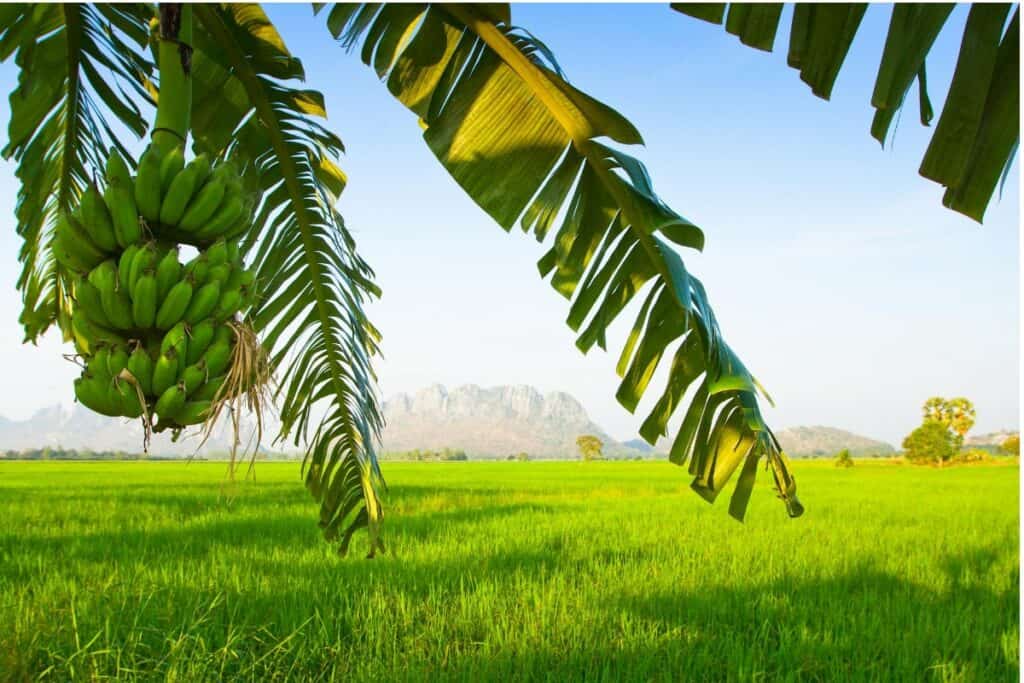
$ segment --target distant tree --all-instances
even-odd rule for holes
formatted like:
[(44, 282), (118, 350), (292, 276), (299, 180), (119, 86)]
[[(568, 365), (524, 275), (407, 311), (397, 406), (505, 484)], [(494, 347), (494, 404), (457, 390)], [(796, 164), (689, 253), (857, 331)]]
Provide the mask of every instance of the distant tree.
[(520, 452), (515, 455), (515, 459), (520, 462), (525, 462), (530, 460), (529, 455), (525, 452)]
[(835, 461), (835, 467), (849, 468), (854, 466), (854, 462), (848, 449), (842, 449), (837, 455)]
[(1015, 434), (1006, 438), (1000, 445), (1000, 451), (1006, 455), (1015, 456), (1019, 456), (1020, 452), (1020, 434)]
[(976, 414), (975, 409), (971, 401), (963, 397), (948, 399), (940, 397), (932, 397), (927, 400), (923, 407), (923, 417), (925, 422), (932, 421), (939, 423), (952, 432), (954, 450), (959, 451), (962, 447), (965, 435), (974, 425)]
[(604, 444), (596, 436), (590, 435), (581, 435), (576, 439), (576, 444), (584, 461), (588, 461), (599, 460), (603, 458), (602, 448)]
[(939, 422), (932, 420), (927, 420), (904, 439), (902, 446), (907, 460), (917, 464), (933, 464), (942, 465), (952, 459), (956, 452), (954, 445), (954, 436), (946, 426)]

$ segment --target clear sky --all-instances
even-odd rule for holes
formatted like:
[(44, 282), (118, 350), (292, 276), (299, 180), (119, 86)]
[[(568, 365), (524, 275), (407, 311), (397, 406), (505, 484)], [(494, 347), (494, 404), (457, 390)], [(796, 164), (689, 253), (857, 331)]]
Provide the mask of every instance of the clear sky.
[[(515, 5), (512, 19), (550, 45), (573, 84), (626, 114), (644, 135), (646, 147), (629, 150), (646, 164), (661, 198), (707, 233), (705, 253), (683, 252), (687, 267), (704, 280), (726, 338), (777, 401), (766, 413), (773, 427), (825, 424), (898, 443), (919, 421), (920, 405), (930, 395), (966, 395), (978, 406), (977, 433), (1017, 425), (1019, 400), (1018, 169), (1015, 165), (1002, 198), (990, 206), (984, 227), (941, 207), (942, 188), (916, 174), (930, 131), (919, 124), (914, 90), (890, 144), (884, 151), (868, 134), (873, 109), (868, 105), (890, 11), (872, 5), (828, 104), (815, 97), (784, 62), (791, 6), (785, 10), (774, 54), (751, 50), (718, 28), (656, 5)], [(616, 353), (580, 355), (564, 322), (568, 306), (535, 271), (542, 247), (520, 233), (505, 234), (457, 187), (423, 144), (415, 117), (390, 96), (371, 70), (337, 46), (306, 4), (268, 8), (289, 46), (306, 64), (308, 86), (324, 92), (331, 125), (348, 147), (342, 163), (351, 181), (339, 205), (364, 255), (375, 269), (385, 296), (369, 310), (386, 337), (379, 373), (385, 396), (431, 384), (526, 384), (576, 394), (596, 421), (618, 438), (632, 438), (641, 421), (614, 401)], [(0, 394), (0, 415), (21, 419), (47, 404), (71, 402), (75, 367), (63, 360), (56, 334), (36, 347), (20, 345), (13, 208), (16, 189), (12, 163), (0, 165), (0, 309), (0, 361), (7, 370), (8, 389)], [(967, 9), (957, 7), (927, 65), (932, 105), (941, 112)], [(0, 67), (0, 88), (9, 93), (17, 78), (12, 62)], [(5, 131), (9, 114), (5, 97), (0, 103), (0, 123)]]

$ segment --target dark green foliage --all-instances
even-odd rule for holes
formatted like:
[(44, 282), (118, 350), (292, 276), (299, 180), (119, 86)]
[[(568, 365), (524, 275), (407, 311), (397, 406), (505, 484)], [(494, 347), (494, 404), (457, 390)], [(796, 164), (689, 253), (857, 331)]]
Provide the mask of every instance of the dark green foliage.
[(938, 421), (927, 420), (904, 439), (902, 446), (904, 450), (904, 455), (907, 460), (916, 464), (941, 465), (950, 461), (956, 453), (953, 436), (947, 427)]
[(835, 456), (835, 466), (842, 468), (849, 468), (854, 466), (854, 462), (848, 449), (843, 449)]

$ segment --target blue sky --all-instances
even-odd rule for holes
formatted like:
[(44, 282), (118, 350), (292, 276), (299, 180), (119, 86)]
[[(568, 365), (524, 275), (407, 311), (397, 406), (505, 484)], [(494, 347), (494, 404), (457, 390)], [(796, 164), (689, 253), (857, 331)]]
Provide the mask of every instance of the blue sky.
[[(686, 265), (704, 281), (727, 339), (777, 400), (766, 416), (774, 427), (825, 423), (896, 443), (919, 422), (920, 404), (930, 395), (965, 395), (976, 402), (979, 432), (1017, 425), (1019, 403), (1018, 170), (1015, 164), (1002, 199), (991, 204), (983, 227), (940, 206), (942, 189), (916, 174), (931, 130), (920, 127), (914, 93), (885, 151), (870, 136), (870, 96), (889, 13), (886, 7), (871, 6), (829, 103), (814, 97), (785, 62), (789, 6), (773, 54), (745, 48), (720, 28), (672, 12), (663, 5), (530, 5), (514, 5), (513, 22), (528, 28), (551, 47), (573, 84), (624, 113), (643, 133), (647, 146), (629, 150), (646, 164), (662, 199), (705, 230), (705, 253), (683, 252)], [(423, 144), (415, 118), (389, 95), (370, 69), (336, 45), (306, 5), (268, 7), (289, 46), (306, 64), (308, 86), (324, 91), (331, 125), (348, 147), (342, 163), (350, 182), (339, 206), (385, 293), (369, 312), (386, 336), (379, 371), (384, 395), (417, 389), (429, 383), (526, 384), (573, 393), (613, 436), (630, 439), (641, 421), (614, 402), (616, 354), (580, 355), (564, 322), (567, 305), (535, 272), (542, 247), (520, 233), (504, 234), (450, 179)], [(74, 368), (60, 357), (59, 339), (47, 339), (39, 347), (21, 346), (17, 318), (13, 164), (0, 164), (0, 280), (0, 357), (16, 389), (0, 395), (0, 415), (20, 418), (45, 405), (71, 401)], [(937, 114), (944, 101), (967, 11), (957, 7), (928, 63), (930, 92)], [(0, 87), (9, 92), (17, 77), (12, 64), (0, 66)], [(7, 100), (0, 102), (0, 125), (7, 129)]]

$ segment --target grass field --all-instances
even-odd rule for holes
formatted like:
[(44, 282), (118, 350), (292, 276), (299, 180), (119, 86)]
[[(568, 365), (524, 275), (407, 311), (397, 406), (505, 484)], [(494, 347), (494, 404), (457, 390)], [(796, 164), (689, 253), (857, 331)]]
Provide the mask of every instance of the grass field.
[(689, 491), (684, 471), (664, 463), (531, 463), (389, 464), (386, 532), (389, 554), (371, 561), (360, 558), (361, 536), (353, 543), (354, 557), (339, 559), (318, 535), (313, 504), (299, 483), (297, 464), (258, 465), (256, 483), (240, 483), (230, 501), (222, 495), (223, 463), (5, 463), (0, 472), (0, 680), (116, 678), (179, 681), (223, 680), (744, 680), (931, 680), (1018, 681), (1018, 467), (1008, 466), (933, 469), (866, 463), (841, 471), (826, 463), (795, 464), (806, 516), (789, 521), (762, 473), (744, 526), (727, 518), (727, 500), (711, 507)]

